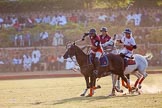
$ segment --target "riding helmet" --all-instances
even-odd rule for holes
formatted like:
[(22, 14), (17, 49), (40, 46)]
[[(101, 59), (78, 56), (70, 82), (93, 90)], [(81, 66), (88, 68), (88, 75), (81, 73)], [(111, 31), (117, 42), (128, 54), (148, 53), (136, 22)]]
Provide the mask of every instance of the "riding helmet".
[(104, 32), (102, 31), (107, 32), (107, 27), (102, 27), (100, 30), (100, 32)]
[(124, 32), (125, 33), (127, 33), (131, 34), (133, 32), (128, 28), (126, 28)]
[(96, 34), (96, 29), (92, 28), (91, 30), (90, 28), (89, 34)]

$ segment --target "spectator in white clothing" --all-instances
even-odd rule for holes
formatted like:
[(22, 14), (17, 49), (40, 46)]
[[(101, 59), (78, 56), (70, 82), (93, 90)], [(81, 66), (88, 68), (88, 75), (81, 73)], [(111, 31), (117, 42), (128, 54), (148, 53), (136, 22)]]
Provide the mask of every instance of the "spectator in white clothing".
[(40, 35), (40, 46), (47, 46), (48, 44), (48, 32), (44, 31), (46, 32), (41, 32)]
[(38, 15), (35, 19), (35, 22), (38, 24), (42, 22), (42, 18)]
[(40, 50), (35, 47), (33, 51), (32, 52), (32, 57), (33, 59), (35, 54), (36, 56), (36, 57), (40, 59), (41, 55), (41, 54)]
[(49, 24), (51, 20), (51, 17), (49, 15), (45, 15), (47, 16), (44, 16), (42, 22), (46, 24)]
[(36, 67), (38, 71), (39, 69), (40, 71), (40, 62), (39, 64), (40, 59), (34, 54), (34, 57), (32, 57), (32, 63), (31, 70), (34, 71)]
[(1, 16), (0, 19), (0, 30), (2, 27), (2, 23), (3, 25), (4, 20)]
[(24, 55), (23, 58), (24, 59), (23, 62), (23, 66), (25, 71), (31, 71), (32, 59), (29, 55)]
[(135, 15), (134, 13), (134, 25), (136, 26), (140, 26), (141, 20), (142, 13), (141, 15), (138, 11)]
[(67, 24), (67, 20), (65, 16), (61, 15), (59, 15), (58, 20), (59, 18), (58, 24), (62, 26)]
[(52, 21), (51, 19), (50, 25), (56, 25), (57, 27), (59, 19), (57, 15), (55, 15), (54, 17), (53, 15)]
[(64, 59), (62, 55), (59, 55), (57, 58), (57, 69), (59, 70), (63, 69), (64, 65)]
[(69, 56), (66, 60), (66, 64), (65, 69), (69, 70), (70, 69), (74, 69), (75, 65), (75, 63)]
[(64, 36), (63, 35), (60, 31), (56, 31), (56, 33), (54, 35), (52, 45), (54, 46), (63, 45), (63, 40)]
[(99, 22), (102, 23), (106, 22), (107, 18), (107, 15), (105, 15), (102, 13), (101, 12), (98, 18)]
[(133, 23), (134, 21), (134, 17), (133, 13), (129, 14), (127, 16), (126, 26), (128, 23)]

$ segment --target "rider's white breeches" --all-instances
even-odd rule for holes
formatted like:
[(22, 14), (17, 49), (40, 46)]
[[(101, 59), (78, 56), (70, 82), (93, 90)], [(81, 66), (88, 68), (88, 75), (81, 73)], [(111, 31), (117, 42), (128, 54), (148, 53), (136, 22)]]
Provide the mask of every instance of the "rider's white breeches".
[(100, 59), (100, 58), (102, 54), (101, 52), (96, 52), (96, 53), (95, 57), (99, 59)]
[(133, 55), (133, 51), (128, 50), (125, 48), (124, 48), (119, 52), (125, 55), (126, 56), (131, 57)]
[(91, 52), (89, 52), (95, 54), (95, 57), (99, 59), (100, 59), (100, 58), (102, 54), (101, 52), (95, 52), (91, 50)]

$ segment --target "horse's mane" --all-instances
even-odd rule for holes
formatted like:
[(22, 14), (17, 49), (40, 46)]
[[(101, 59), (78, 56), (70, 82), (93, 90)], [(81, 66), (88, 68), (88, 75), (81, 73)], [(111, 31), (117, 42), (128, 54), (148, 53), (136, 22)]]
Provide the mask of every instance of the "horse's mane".
[(78, 47), (80, 46), (75, 45), (75, 46), (79, 52), (83, 54), (83, 55), (87, 55), (83, 50), (87, 47), (85, 46), (82, 48)]

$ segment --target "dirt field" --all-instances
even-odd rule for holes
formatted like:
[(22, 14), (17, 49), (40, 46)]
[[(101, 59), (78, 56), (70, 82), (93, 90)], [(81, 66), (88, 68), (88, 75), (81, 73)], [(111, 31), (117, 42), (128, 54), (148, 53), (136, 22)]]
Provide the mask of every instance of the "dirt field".
[[(94, 97), (80, 97), (80, 95), (83, 91), (85, 87), (85, 82), (83, 77), (63, 78), (40, 79), (36, 79), (16, 80), (1, 80), (0, 83), (0, 108), (162, 108), (162, 74), (150, 74), (146, 79), (143, 84), (143, 89), (142, 87), (143, 93), (140, 95), (123, 95), (119, 94), (118, 93), (116, 97), (107, 97), (111, 90), (111, 79), (110, 77), (106, 77), (101, 79), (96, 83), (101, 84), (102, 88), (95, 91), (95, 93)], [(135, 79), (132, 75), (131, 80), (132, 78), (132, 84)], [(127, 92), (127, 90), (124, 91)]]

